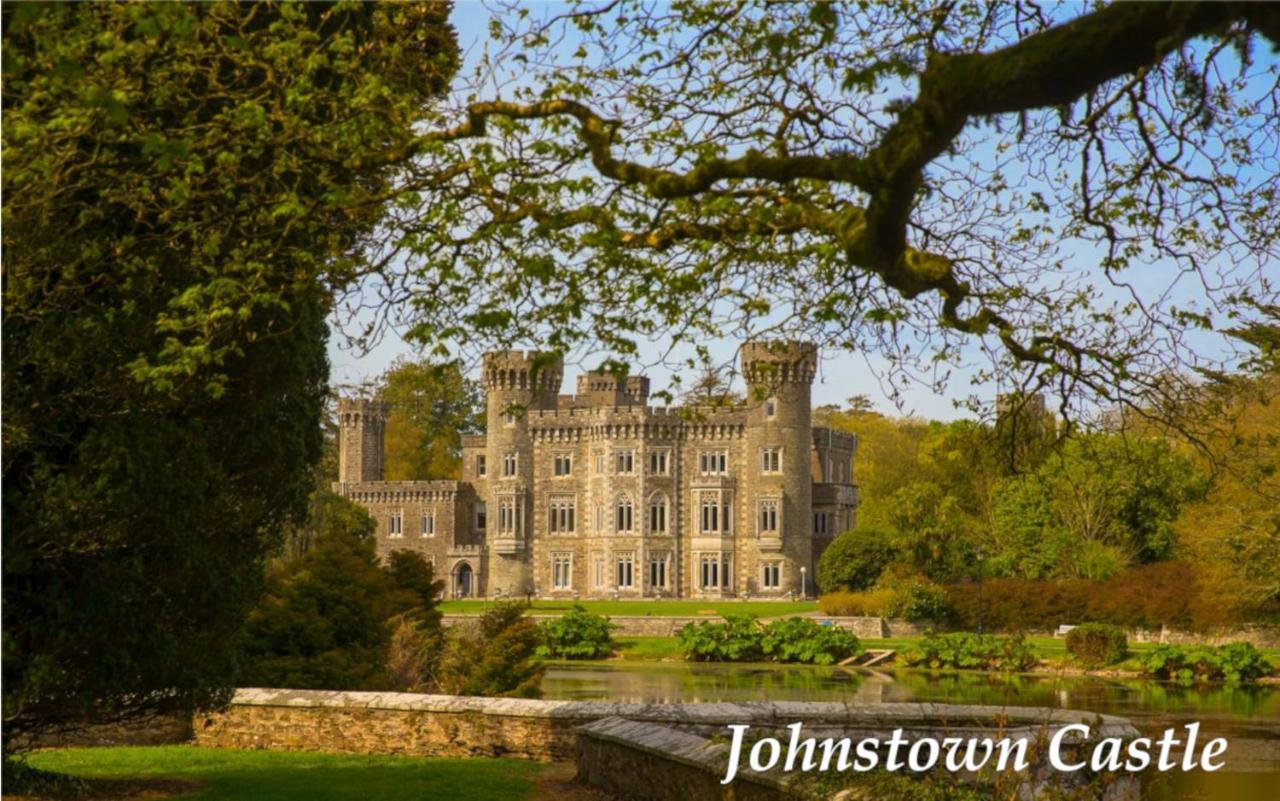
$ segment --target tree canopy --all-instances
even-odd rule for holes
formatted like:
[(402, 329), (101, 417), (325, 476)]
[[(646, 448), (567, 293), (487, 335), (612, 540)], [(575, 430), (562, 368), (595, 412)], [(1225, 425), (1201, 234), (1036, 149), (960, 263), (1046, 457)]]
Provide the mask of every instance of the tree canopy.
[(422, 110), (444, 90), (459, 61), (446, 4), (5, 4), (3, 11), (3, 353), (4, 746), (32, 728), (191, 708), (227, 698), (237, 673), (236, 639), (262, 586), (263, 567), (287, 523), (305, 513), (328, 379), (325, 345), (333, 291), (368, 268), (363, 244), (376, 233)]
[(626, 356), (652, 337), (700, 345), (709, 337), (795, 335), (850, 349), (876, 351), (896, 367), (941, 381), (969, 352), (991, 357), (978, 377), (1013, 376), (1022, 389), (1052, 388), (1070, 412), (1099, 399), (1151, 405), (1150, 396), (1177, 389), (1170, 377), (1232, 361), (1220, 338), (1188, 336), (1188, 330), (1252, 329), (1276, 314), (1274, 266), (1280, 229), (1277, 64), (1280, 10), (1266, 4), (1205, 2), (1046, 6), (1037, 3), (749, 4), (614, 2), (577, 2), (570, 11), (513, 5), (492, 18), (492, 46), (455, 106), (432, 116), (416, 143), (418, 203), (400, 212), (375, 285), (410, 302), (401, 312), (418, 340), (437, 347), (524, 340), (564, 351), (587, 342)]
[(377, 396), (387, 404), (389, 412), (385, 437), (385, 473), (387, 480), (461, 479), (461, 439), (462, 435), (483, 433), (486, 421), (483, 390), (477, 382), (464, 376), (461, 366), (454, 362), (438, 364), (401, 358), (379, 378)]

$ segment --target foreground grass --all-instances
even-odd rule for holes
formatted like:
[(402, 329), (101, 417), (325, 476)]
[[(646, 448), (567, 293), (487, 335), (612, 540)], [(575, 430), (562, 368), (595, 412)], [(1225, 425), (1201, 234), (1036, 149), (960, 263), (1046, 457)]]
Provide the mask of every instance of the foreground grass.
[(120, 779), (166, 778), (198, 782), (202, 788), (179, 797), (196, 801), (229, 801), (249, 798), (258, 801), (420, 801), (424, 799), (447, 799), (451, 801), (483, 801), (530, 798), (534, 788), (532, 779), (543, 767), (526, 761), (499, 759), (449, 759), (300, 753), (198, 748), (187, 746), (58, 749), (31, 754), (29, 763), (39, 769), (78, 776)]
[[(602, 601), (598, 600), (562, 601), (534, 600), (531, 605), (533, 613), (565, 613), (577, 604), (596, 614), (615, 616), (715, 616), (729, 614), (746, 614), (762, 617), (788, 616), (818, 611), (817, 601), (759, 601), (637, 600)], [(452, 600), (439, 603), (440, 611), (449, 614), (481, 614), (495, 603), (488, 600)]]

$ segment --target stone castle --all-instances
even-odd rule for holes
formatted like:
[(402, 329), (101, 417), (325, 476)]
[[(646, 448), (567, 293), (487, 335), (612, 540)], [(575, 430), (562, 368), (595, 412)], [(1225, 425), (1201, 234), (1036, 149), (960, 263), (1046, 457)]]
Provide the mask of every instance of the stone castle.
[(487, 395), (487, 435), (464, 436), (462, 480), (383, 481), (385, 407), (375, 400), (340, 400), (340, 476), (334, 490), (367, 508), (377, 522), (378, 554), (404, 549), (421, 552), (445, 581), (449, 597), (630, 598), (795, 597), (813, 595), (816, 561), (836, 534), (853, 527), (858, 498), (852, 478), (855, 436), (812, 426), (810, 388), (816, 370), (817, 348), (806, 343), (746, 343), (741, 368), (749, 389), (745, 403), (730, 406), (680, 409), (648, 406), (649, 379), (596, 371), (579, 376), (576, 395), (560, 395), (564, 363), (547, 353), (511, 351), (486, 354), (482, 376)]

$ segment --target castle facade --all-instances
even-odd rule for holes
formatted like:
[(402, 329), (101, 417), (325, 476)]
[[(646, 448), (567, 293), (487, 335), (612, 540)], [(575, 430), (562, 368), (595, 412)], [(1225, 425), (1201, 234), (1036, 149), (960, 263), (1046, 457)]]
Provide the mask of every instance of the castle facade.
[(383, 481), (385, 407), (375, 400), (340, 400), (340, 474), (334, 490), (367, 508), (377, 522), (378, 553), (404, 549), (420, 552), (446, 581), (449, 597), (628, 598), (780, 598), (812, 595), (818, 557), (836, 534), (853, 527), (858, 498), (852, 479), (855, 436), (812, 426), (810, 389), (816, 367), (817, 349), (806, 343), (746, 343), (741, 364), (749, 389), (746, 402), (734, 406), (680, 409), (648, 406), (649, 379), (594, 372), (579, 376), (575, 395), (560, 395), (563, 362), (545, 353), (512, 351), (486, 354), (482, 371), (487, 397), (487, 435), (463, 437), (463, 478), (458, 481)]

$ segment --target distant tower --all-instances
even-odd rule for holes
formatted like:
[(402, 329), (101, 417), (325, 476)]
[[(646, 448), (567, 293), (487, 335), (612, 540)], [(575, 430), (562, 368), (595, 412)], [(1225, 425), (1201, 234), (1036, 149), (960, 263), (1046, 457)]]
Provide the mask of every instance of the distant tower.
[[(741, 349), (742, 371), (748, 386), (748, 402), (754, 423), (749, 459), (755, 460), (758, 449), (782, 447), (781, 466), (782, 517), (780, 522), (782, 554), (796, 567), (803, 566), (810, 581), (814, 575), (811, 454), (813, 445), (812, 432), (811, 384), (816, 373), (818, 348), (812, 343), (788, 341), (746, 342)], [(798, 570), (793, 570), (790, 579), (796, 591), (800, 591)], [(758, 472), (754, 469), (747, 472), (750, 477)], [(756, 491), (768, 489), (762, 484)]]
[(1003, 468), (1012, 473), (1018, 473), (1035, 466), (1043, 456), (1044, 449), (1050, 445), (1057, 433), (1056, 421), (1053, 414), (1049, 411), (1043, 394), (1008, 393), (997, 395), (995, 432), (997, 446)]
[(533, 447), (526, 416), (532, 412), (555, 409), (563, 376), (563, 360), (554, 354), (532, 351), (499, 351), (484, 355), (483, 374), (487, 397), (487, 426), (486, 457), (488, 482), (486, 543), (489, 551), (487, 589), (489, 595), (518, 596), (533, 591), (531, 554), (528, 542), (533, 520), (532, 493), (534, 469)]
[(379, 401), (357, 398), (339, 399), (339, 482), (352, 483), (384, 480), (384, 438), (387, 415), (387, 406)]

